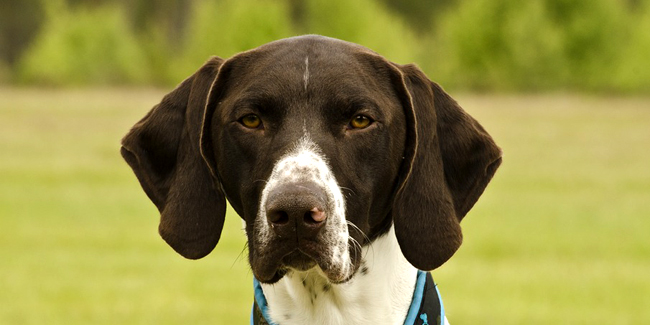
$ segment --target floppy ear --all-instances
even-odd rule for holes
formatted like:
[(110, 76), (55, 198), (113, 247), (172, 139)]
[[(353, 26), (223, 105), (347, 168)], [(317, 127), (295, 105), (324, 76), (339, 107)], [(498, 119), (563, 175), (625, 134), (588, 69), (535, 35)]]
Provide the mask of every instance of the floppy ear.
[(207, 96), (223, 59), (213, 57), (193, 75), (181, 83), (132, 128), (122, 141), (121, 154), (133, 170), (145, 192), (161, 213), (159, 233), (168, 244), (185, 258), (196, 259), (203, 257), (212, 251), (219, 240), (225, 217), (226, 202), (218, 184), (213, 179), (199, 151), (200, 132)]
[(471, 117), (438, 85), (432, 82), (415, 65), (398, 66), (402, 74), (401, 83), (396, 87), (401, 95), (407, 123), (407, 139), (404, 162), (400, 171), (400, 180), (393, 207), (393, 219), (397, 238), (403, 254), (412, 265), (423, 270), (431, 270), (440, 266), (452, 256), (462, 243), (460, 222), (479, 198), (501, 162), (501, 151), (487, 132)]

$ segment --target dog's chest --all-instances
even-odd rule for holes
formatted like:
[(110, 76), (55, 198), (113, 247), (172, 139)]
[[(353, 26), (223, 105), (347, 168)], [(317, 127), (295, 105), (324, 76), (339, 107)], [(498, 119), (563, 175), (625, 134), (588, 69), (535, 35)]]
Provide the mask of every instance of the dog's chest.
[(303, 272), (292, 272), (274, 285), (262, 285), (268, 304), (270, 317), (280, 325), (304, 324), (321, 325), (346, 324), (403, 324), (411, 303), (416, 282), (417, 270), (407, 262), (399, 250), (392, 229), (388, 234), (378, 239), (374, 243), (363, 250), (364, 262), (351, 280), (342, 284), (332, 284), (316, 269)]

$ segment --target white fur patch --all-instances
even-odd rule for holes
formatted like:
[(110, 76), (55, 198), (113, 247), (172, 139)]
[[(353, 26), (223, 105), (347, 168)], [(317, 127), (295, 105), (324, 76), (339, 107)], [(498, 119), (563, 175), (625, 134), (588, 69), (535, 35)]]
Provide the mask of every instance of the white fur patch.
[(351, 261), (349, 252), (348, 239), (349, 235), (345, 215), (345, 203), (343, 194), (332, 172), (317, 146), (313, 143), (306, 132), (304, 137), (300, 139), (294, 148), (276, 163), (261, 196), (260, 205), (255, 226), (257, 230), (258, 239), (261, 245), (260, 249), (263, 249), (273, 236), (271, 229), (267, 221), (265, 208), (269, 193), (275, 188), (284, 184), (303, 182), (309, 182), (321, 187), (327, 198), (326, 210), (328, 214), (326, 224), (319, 235), (325, 247), (322, 255), (328, 258), (330, 267), (327, 274), (334, 275), (342, 280), (350, 276), (351, 268)]
[(417, 277), (417, 271), (402, 255), (392, 228), (387, 234), (377, 239), (370, 245), (363, 248), (364, 261), (356, 275), (350, 281), (340, 284), (332, 284), (318, 270), (314, 269), (304, 272), (292, 272), (273, 285), (261, 285), (268, 302), (270, 315), (274, 322), (285, 325), (303, 324), (318, 325), (389, 324), (403, 324), (410, 305)]
[(305, 60), (305, 70), (303, 76), (303, 81), (304, 89), (307, 90), (307, 88), (309, 81), (309, 57), (306, 57)]

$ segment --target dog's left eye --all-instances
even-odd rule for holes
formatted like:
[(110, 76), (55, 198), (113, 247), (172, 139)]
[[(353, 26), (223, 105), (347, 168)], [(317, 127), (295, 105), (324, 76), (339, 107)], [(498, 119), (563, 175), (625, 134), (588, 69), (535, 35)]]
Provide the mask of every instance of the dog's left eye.
[(363, 115), (357, 115), (350, 121), (349, 126), (350, 129), (362, 129), (366, 128), (371, 125), (373, 121), (370, 117)]
[(248, 114), (241, 118), (239, 121), (242, 125), (246, 127), (251, 129), (255, 129), (260, 127), (262, 123), (260, 117), (254, 114)]

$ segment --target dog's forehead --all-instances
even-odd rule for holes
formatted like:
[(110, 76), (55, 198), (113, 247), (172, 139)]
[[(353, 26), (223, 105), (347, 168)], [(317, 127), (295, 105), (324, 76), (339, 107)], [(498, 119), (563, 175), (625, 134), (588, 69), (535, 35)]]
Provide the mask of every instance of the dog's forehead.
[(335, 91), (340, 94), (348, 93), (357, 95), (377, 89), (378, 77), (377, 73), (367, 61), (368, 57), (376, 54), (368, 49), (356, 44), (320, 36), (302, 36), (272, 42), (252, 50), (237, 55), (230, 59), (234, 69), (239, 90), (253, 89), (257, 91), (278, 94), (294, 94), (298, 92), (314, 92), (325, 93)]
[(268, 60), (260, 60), (260, 64), (265, 64), (269, 67), (274, 66), (281, 66), (285, 68), (289, 66), (299, 66), (305, 63), (305, 59), (309, 59), (310, 63), (315, 66), (322, 65), (329, 67), (332, 69), (349, 67), (360, 62), (356, 57), (364, 53), (375, 53), (370, 50), (360, 45), (335, 39), (319, 36), (301, 36), (279, 40), (263, 45), (248, 52), (252, 54), (257, 54), (261, 57), (266, 57)]

